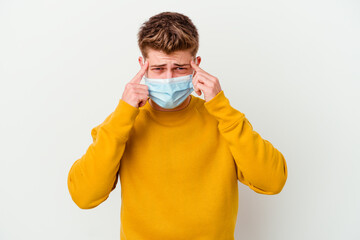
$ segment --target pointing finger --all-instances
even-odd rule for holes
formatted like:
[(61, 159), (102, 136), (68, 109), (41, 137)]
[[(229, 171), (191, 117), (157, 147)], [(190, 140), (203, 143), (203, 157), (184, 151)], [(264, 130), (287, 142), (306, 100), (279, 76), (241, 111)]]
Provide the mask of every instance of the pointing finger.
[(149, 64), (147, 60), (146, 59), (145, 63), (144, 63), (139, 71), (135, 76), (130, 82), (135, 83), (140, 83), (142, 79), (143, 76), (148, 68), (148, 66)]
[(190, 63), (192, 67), (196, 72), (200, 72), (203, 71), (198, 65), (197, 66), (193, 60), (192, 59)]

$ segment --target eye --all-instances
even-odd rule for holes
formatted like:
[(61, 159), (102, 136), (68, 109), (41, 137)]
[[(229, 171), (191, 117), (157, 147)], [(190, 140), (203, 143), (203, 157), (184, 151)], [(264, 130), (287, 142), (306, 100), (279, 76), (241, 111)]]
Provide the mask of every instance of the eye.
[(153, 68), (153, 70), (161, 70), (163, 68)]
[(176, 69), (181, 70), (186, 70), (186, 68), (179, 67)]

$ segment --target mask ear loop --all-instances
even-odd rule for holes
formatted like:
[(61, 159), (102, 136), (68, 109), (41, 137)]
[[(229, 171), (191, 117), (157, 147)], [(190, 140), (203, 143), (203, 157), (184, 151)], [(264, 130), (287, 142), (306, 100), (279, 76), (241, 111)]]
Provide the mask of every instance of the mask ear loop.
[[(146, 78), (148, 77), (146, 77), (148, 69), (144, 74), (143, 77)], [(142, 61), (144, 65), (145, 63), (145, 59), (143, 58), (142, 57), (143, 61)]]
[[(193, 70), (192, 77), (194, 77), (195, 71), (196, 70)], [(196, 57), (194, 62), (196, 63), (194, 64), (197, 64), (197, 60)]]
[[(191, 90), (192, 88), (191, 92), (193, 92), (195, 90), (192, 82), (190, 82)], [(191, 78), (193, 79), (195, 72), (195, 71), (194, 69), (191, 75), (193, 76)], [(195, 64), (197, 64), (197, 59), (195, 59)]]

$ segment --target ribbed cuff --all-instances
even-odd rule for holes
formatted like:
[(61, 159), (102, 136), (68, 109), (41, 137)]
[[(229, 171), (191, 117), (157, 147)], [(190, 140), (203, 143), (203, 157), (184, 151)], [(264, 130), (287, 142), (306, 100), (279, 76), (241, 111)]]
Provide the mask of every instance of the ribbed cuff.
[(222, 90), (214, 97), (209, 101), (204, 103), (204, 105), (208, 112), (216, 118), (219, 122), (219, 128), (221, 129), (225, 129), (242, 120), (245, 118), (245, 114), (237, 110), (230, 105), (230, 102)]
[(110, 130), (121, 137), (126, 137), (123, 139), (127, 139), (127, 136), (120, 136), (124, 134), (124, 129), (130, 130), (140, 110), (121, 99), (120, 99), (118, 104), (108, 122), (105, 126)]

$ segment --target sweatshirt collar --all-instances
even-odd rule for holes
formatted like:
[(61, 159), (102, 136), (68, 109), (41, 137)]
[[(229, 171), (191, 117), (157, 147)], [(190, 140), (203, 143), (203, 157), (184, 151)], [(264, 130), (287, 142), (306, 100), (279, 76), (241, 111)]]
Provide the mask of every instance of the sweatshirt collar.
[(149, 99), (146, 103), (142, 108), (145, 110), (148, 117), (162, 125), (168, 126), (172, 126), (184, 124), (194, 113), (195, 105), (198, 100), (199, 99), (192, 95), (188, 95), (190, 96), (190, 101), (186, 107), (182, 109), (175, 111), (164, 111), (158, 110), (153, 108), (149, 102)]

